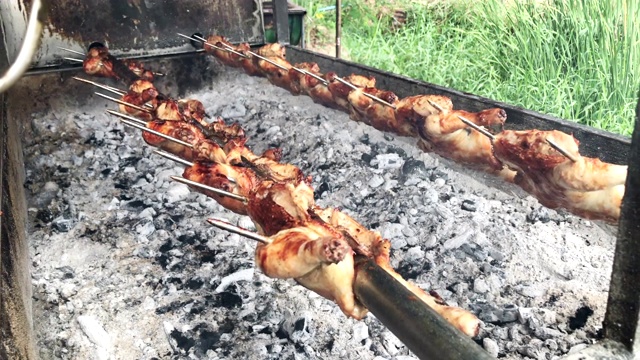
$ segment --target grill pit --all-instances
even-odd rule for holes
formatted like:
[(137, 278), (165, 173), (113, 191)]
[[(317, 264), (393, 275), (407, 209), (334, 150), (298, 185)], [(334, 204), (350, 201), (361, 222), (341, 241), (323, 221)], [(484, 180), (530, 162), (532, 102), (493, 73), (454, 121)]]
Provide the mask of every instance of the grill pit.
[[(207, 216), (223, 217), (246, 228), (253, 228), (249, 220), (226, 211), (214, 202), (170, 180), (168, 176), (181, 174), (180, 166), (156, 155), (143, 143), (139, 131), (126, 128), (103, 111), (116, 107), (88, 94), (94, 90), (63, 75), (64, 96), (54, 93), (61, 75), (50, 75), (16, 89), (10, 99), (37, 99), (40, 103), (10, 102), (10, 112), (23, 118), (33, 276), (34, 320), (37, 345), (41, 358), (164, 358), (178, 354), (204, 358), (363, 358), (412, 356), (406, 348), (371, 315), (363, 323), (344, 318), (338, 307), (290, 281), (272, 280), (253, 270), (253, 242), (215, 229), (203, 222)], [(250, 138), (248, 146), (258, 153), (272, 145), (284, 148), (284, 161), (294, 164), (313, 177), (319, 205), (340, 207), (370, 228), (379, 230), (393, 242), (392, 263), (401, 273), (427, 289), (436, 290), (448, 303), (475, 311), (485, 323), (478, 340), (491, 353), (509, 358), (549, 358), (586, 346), (599, 336), (606, 303), (615, 237), (613, 228), (544, 208), (518, 188), (421, 152), (411, 139), (398, 138), (349, 120), (347, 115), (315, 104), (305, 96), (295, 97), (260, 78), (252, 78), (208, 60), (206, 74), (216, 74), (204, 88), (189, 91), (186, 96), (202, 100), (209, 113), (240, 122)], [(173, 94), (185, 87), (172, 82)]]

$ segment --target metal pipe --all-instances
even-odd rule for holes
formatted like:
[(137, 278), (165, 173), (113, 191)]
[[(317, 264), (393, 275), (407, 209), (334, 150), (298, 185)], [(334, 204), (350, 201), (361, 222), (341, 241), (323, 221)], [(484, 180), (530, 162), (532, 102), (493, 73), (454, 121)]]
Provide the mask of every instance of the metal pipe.
[(425, 303), (417, 299), (415, 295), (370, 259), (359, 255), (356, 259), (356, 272), (354, 284), (354, 291), (358, 300), (366, 307), (420, 359), (431, 359), (448, 360), (470, 359), (479, 360), (492, 359), (492, 357), (472, 340), (450, 324)]
[(273, 5), (274, 23), (276, 27), (277, 42), (284, 44), (289, 44), (290, 40), (289, 31), (289, 24), (288, 1), (286, 0), (273, 0), (272, 3)]
[(604, 323), (604, 332), (606, 338), (622, 343), (628, 350), (636, 354), (640, 353), (640, 346), (638, 342), (640, 335), (640, 284), (640, 167), (639, 161), (640, 157), (640, 99), (636, 108), (635, 128), (633, 132), (628, 164), (628, 172), (618, 228), (618, 234), (617, 238), (608, 299)]
[(340, 58), (341, 56), (341, 26), (342, 22), (341, 9), (341, 0), (336, 0), (336, 37), (335, 41), (336, 45), (336, 58)]
[(24, 40), (20, 50), (14, 62), (0, 80), (0, 93), (5, 92), (24, 74), (31, 64), (33, 57), (39, 46), (39, 42), (47, 16), (48, 8), (48, 1), (34, 0), (31, 6), (31, 11)]

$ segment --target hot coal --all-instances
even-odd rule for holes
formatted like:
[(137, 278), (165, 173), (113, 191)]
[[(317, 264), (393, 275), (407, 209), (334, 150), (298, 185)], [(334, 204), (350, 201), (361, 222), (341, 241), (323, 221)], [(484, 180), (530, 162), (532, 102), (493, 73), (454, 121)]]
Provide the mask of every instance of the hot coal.
[[(117, 108), (96, 98), (85, 104), (68, 93), (63, 101), (52, 101), (25, 121), (25, 152), (29, 200), (31, 252), (33, 256), (34, 321), (41, 359), (125, 358), (130, 359), (179, 358), (227, 358), (260, 359), (309, 358), (336, 359), (412, 358), (410, 351), (372, 315), (360, 322), (345, 318), (337, 306), (289, 280), (271, 280), (254, 268), (254, 242), (208, 226), (204, 219), (214, 216), (253, 230), (250, 220), (224, 210), (215, 201), (176, 185), (169, 176), (182, 174), (181, 166), (156, 155), (142, 141), (139, 131), (128, 128), (104, 113), (104, 108)], [(185, 96), (201, 99), (210, 115), (230, 115), (246, 129), (250, 147), (258, 154), (271, 145), (283, 146), (285, 161), (295, 164), (312, 177), (318, 205), (338, 207), (392, 240), (392, 263), (400, 272), (427, 290), (434, 290), (448, 303), (471, 310), (486, 321), (476, 341), (493, 354), (509, 360), (526, 357), (553, 358), (597, 339), (605, 309), (614, 239), (610, 228), (543, 207), (516, 187), (421, 152), (410, 139), (385, 134), (349, 120), (347, 115), (315, 104), (306, 96), (295, 97), (261, 79), (249, 77), (234, 70), (224, 70), (206, 90)], [(82, 316), (89, 316), (109, 335), (111, 347), (99, 347), (81, 328)]]

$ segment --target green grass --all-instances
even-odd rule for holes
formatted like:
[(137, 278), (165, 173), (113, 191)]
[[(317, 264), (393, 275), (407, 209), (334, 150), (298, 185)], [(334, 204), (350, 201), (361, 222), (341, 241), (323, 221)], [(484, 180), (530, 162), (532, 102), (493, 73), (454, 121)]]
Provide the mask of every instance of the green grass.
[[(428, 5), (413, 1), (381, 1), (343, 0), (343, 44), (351, 60), (385, 70), (475, 94), (625, 135), (631, 134), (640, 79), (640, 0), (548, 0), (544, 1), (518, 0), (439, 1)], [(328, 42), (333, 41), (334, 11), (318, 12), (320, 7), (336, 4), (332, 1), (304, 1), (300, 3), (309, 10), (307, 36), (325, 37)], [(393, 30), (390, 13), (397, 7), (408, 12), (407, 22), (403, 27)]]

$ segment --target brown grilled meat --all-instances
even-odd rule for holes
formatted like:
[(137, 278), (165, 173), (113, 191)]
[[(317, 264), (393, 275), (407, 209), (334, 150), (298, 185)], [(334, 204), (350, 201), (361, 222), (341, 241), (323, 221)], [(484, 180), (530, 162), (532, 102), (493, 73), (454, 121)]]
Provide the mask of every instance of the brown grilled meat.
[(345, 314), (356, 319), (362, 319), (368, 311), (362, 305), (358, 303), (353, 292), (353, 282), (355, 274), (353, 252), (340, 233), (330, 227), (315, 221), (311, 221), (302, 226), (281, 231), (270, 237), (271, 241), (268, 245), (259, 244), (256, 249), (256, 264), (267, 276), (275, 278), (292, 278), (302, 285), (328, 299), (336, 302)]
[(461, 308), (449, 306), (441, 299), (426, 292), (414, 284), (406, 280), (391, 267), (390, 260), (390, 242), (382, 237), (378, 232), (369, 230), (347, 215), (337, 209), (324, 209), (316, 208), (312, 211), (325, 222), (344, 234), (345, 239), (356, 253), (371, 258), (382, 268), (453, 325), (468, 336), (474, 336), (478, 335), (480, 321), (475, 315)]
[[(188, 167), (184, 169), (183, 177), (192, 181), (239, 195), (247, 197), (250, 191), (255, 187), (258, 182), (257, 178), (253, 172), (249, 169), (236, 167), (228, 165), (204, 161), (196, 161), (193, 166)], [(228, 197), (219, 195), (213, 192), (196, 187), (193, 187), (194, 190), (204, 194), (212, 198), (225, 208), (238, 214), (247, 215), (247, 207), (245, 202)]]
[[(157, 120), (147, 122), (147, 128), (151, 129), (164, 134), (191, 144), (197, 143), (205, 139), (201, 131), (194, 126), (185, 122)], [(175, 155), (185, 159), (194, 159), (198, 157), (198, 153), (191, 148), (163, 138), (154, 134), (143, 132), (142, 137), (147, 144), (160, 148)]]
[[(579, 152), (577, 140), (571, 135), (558, 131), (524, 130), (526, 131), (504, 131), (496, 135), (494, 150), (496, 157), (517, 172), (514, 182), (536, 197), (540, 203), (550, 208), (564, 208), (587, 219), (600, 219), (616, 223), (620, 214), (620, 209), (627, 172), (627, 166), (605, 163), (596, 158), (582, 157)], [(548, 138), (575, 158), (576, 162), (571, 161), (548, 144)]]
[[(335, 80), (336, 74), (334, 73), (328, 73), (327, 78), (329, 81), (328, 88), (333, 97), (333, 99), (338, 108), (346, 112), (350, 112), (350, 105), (348, 100), (348, 96), (354, 88)], [(343, 78), (345, 80), (355, 86), (361, 88), (375, 88), (375, 78), (352, 74)]]
[[(506, 168), (493, 154), (493, 146), (489, 138), (470, 128), (457, 117), (462, 116), (476, 124), (491, 129), (501, 128), (506, 119), (506, 113), (501, 108), (489, 109), (474, 113), (458, 110), (453, 110), (450, 99), (442, 96), (428, 95), (418, 95), (402, 99), (397, 103), (396, 118), (400, 122), (413, 125), (421, 138), (419, 145), (423, 150), (434, 152), (441, 156), (477, 169), (498, 175), (508, 181), (513, 181), (514, 172)], [(442, 110), (438, 109), (430, 104), (429, 100), (437, 104)]]

